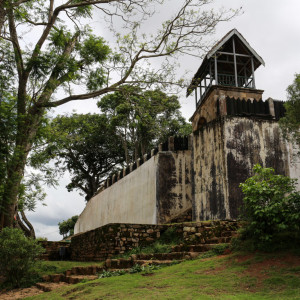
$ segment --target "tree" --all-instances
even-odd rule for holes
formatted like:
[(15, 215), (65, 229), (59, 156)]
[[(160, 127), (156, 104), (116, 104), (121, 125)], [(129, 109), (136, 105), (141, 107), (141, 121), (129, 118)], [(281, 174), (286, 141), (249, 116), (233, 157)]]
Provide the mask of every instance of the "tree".
[[(58, 3), (53, 0), (0, 0), (0, 50), (1, 56), (0, 67), (5, 76), (1, 76), (0, 91), (1, 96), (9, 91), (14, 96), (16, 111), (16, 127), (14, 147), (9, 160), (1, 201), (0, 228), (12, 226), (18, 200), (18, 195), (28, 157), (45, 114), (47, 110), (75, 100), (86, 100), (119, 90), (126, 84), (149, 86), (156, 84), (164, 85), (174, 81), (171, 70), (173, 63), (166, 62), (157, 70), (146, 69), (142, 64), (154, 58), (167, 58), (182, 53), (205, 49), (204, 37), (211, 35), (220, 21), (228, 20), (236, 15), (236, 11), (224, 12), (215, 12), (210, 9), (205, 10), (205, 6), (212, 1), (208, 0), (183, 0), (183, 5), (175, 16), (164, 23), (157, 34), (149, 37), (139, 34), (141, 20), (150, 15), (148, 5), (156, 1), (142, 0), (65, 0)], [(89, 27), (84, 25), (82, 20), (91, 17), (93, 9), (97, 9), (111, 18), (120, 17), (127, 25), (128, 33), (124, 37), (117, 35), (118, 50), (114, 53), (102, 38), (94, 35)], [(27, 41), (25, 33), (30, 29), (32, 41)], [(82, 93), (74, 93), (73, 89), (79, 85)], [(141, 16), (140, 20), (134, 19), (134, 15)]]
[(73, 216), (67, 220), (65, 222), (65, 220), (61, 222), (58, 223), (59, 229), (59, 234), (64, 236), (62, 237), (64, 238), (70, 236), (74, 234), (74, 227), (78, 219), (78, 216), (76, 215), (74, 216)]
[(49, 133), (45, 148), (31, 157), (31, 163), (35, 168), (39, 168), (47, 162), (54, 161), (56, 167), (63, 174), (67, 169), (70, 173), (71, 181), (67, 186), (68, 191), (75, 189), (80, 191), (87, 201), (96, 193), (101, 184), (108, 176), (117, 171), (119, 166), (124, 160), (124, 152), (121, 144), (109, 120), (105, 115), (93, 114), (74, 114), (69, 116), (59, 116), (52, 120), (49, 125)]
[(98, 103), (99, 107), (106, 115), (111, 120), (112, 124), (115, 128), (124, 148), (127, 164), (154, 148), (158, 143), (163, 142), (171, 135), (187, 135), (191, 133), (191, 125), (186, 123), (180, 112), (180, 104), (177, 96), (168, 96), (160, 90), (143, 90), (138, 88), (127, 86), (121, 92), (117, 92), (104, 96)]
[[(50, 175), (45, 172), (43, 177), (36, 173), (29, 173), (23, 178), (18, 191), (18, 204), (15, 211), (16, 223), (15, 221), (16, 226), (22, 229), (26, 236), (35, 238), (34, 228), (25, 215), (25, 210), (34, 211), (35, 208), (38, 201), (43, 201), (45, 197), (42, 187), (42, 183), (46, 183), (48, 185), (54, 185), (55, 181)], [(0, 123), (0, 175), (1, 173), (0, 182), (0, 200), (3, 197), (5, 182), (7, 178), (9, 163), (13, 152), (15, 140), (15, 136), (17, 124), (16, 119), (16, 110), (14, 98), (7, 92), (0, 100), (0, 118), (4, 121)], [(44, 129), (44, 125), (40, 127), (39, 132), (36, 136), (34, 144), (35, 150), (40, 148), (39, 141), (43, 135), (45, 138)]]
[(248, 222), (243, 232), (243, 236), (254, 240), (256, 247), (263, 247), (272, 243), (275, 237), (282, 233), (300, 233), (300, 192), (296, 192), (296, 185), (297, 179), (292, 179), (282, 175), (276, 175), (273, 168), (264, 168), (259, 165), (255, 165), (253, 170), (255, 174), (240, 185), (244, 195), (244, 212), (243, 217)]
[(284, 104), (286, 110), (285, 117), (280, 119), (280, 124), (286, 138), (296, 143), (300, 148), (300, 74), (295, 74), (294, 82), (287, 88), (288, 99)]
[(25, 286), (33, 282), (34, 282), (34, 275), (36, 275), (35, 266), (37, 265), (39, 256), (44, 252), (44, 250), (41, 245), (39, 245), (37, 241), (29, 238), (26, 238), (21, 230), (16, 228), (4, 228), (0, 233), (0, 263), (1, 275), (3, 275), (6, 281), (6, 283), (12, 287), (16, 287)]

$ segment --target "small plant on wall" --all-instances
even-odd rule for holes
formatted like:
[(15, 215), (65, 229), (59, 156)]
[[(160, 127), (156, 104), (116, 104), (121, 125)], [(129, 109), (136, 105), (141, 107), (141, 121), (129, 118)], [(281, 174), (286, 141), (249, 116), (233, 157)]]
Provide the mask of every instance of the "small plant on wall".
[(242, 231), (241, 238), (244, 239), (252, 240), (255, 248), (264, 248), (273, 244), (278, 241), (283, 241), (284, 237), (293, 235), (293, 238), (299, 238), (300, 226), (300, 194), (296, 189), (297, 180), (281, 175), (276, 175), (274, 169), (270, 168), (264, 168), (258, 164), (253, 167), (254, 175), (240, 185), (244, 195), (244, 218), (247, 222)]

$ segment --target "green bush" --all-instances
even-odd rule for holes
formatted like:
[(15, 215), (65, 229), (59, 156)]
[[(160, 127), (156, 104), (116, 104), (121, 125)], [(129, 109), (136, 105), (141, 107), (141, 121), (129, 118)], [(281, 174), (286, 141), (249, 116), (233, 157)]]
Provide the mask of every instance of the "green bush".
[(38, 261), (37, 259), (41, 254), (44, 250), (35, 240), (25, 237), (23, 233), (20, 229), (12, 228), (4, 228), (0, 233), (0, 270), (1, 274), (5, 279), (5, 285), (12, 288), (30, 285), (36, 278), (36, 273), (34, 269)]
[(255, 174), (240, 185), (244, 194), (244, 211), (243, 216), (247, 222), (241, 233), (242, 238), (255, 241), (258, 249), (274, 242), (279, 236), (289, 232), (296, 236), (299, 234), (300, 224), (300, 193), (296, 191), (296, 179), (292, 179), (288, 177), (280, 175), (275, 175), (274, 169), (270, 168), (264, 168), (256, 164), (253, 170)]
[(159, 239), (160, 243), (163, 244), (174, 245), (178, 244), (182, 242), (182, 237), (177, 233), (177, 229), (174, 227), (168, 227), (167, 230), (162, 233)]

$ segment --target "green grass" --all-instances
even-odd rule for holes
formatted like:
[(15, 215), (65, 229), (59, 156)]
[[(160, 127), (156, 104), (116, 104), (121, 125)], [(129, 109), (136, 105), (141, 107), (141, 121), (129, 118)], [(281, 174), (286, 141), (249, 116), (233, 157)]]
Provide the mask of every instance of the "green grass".
[(41, 261), (41, 265), (38, 267), (37, 271), (40, 276), (62, 273), (67, 270), (71, 269), (74, 267), (81, 267), (86, 266), (97, 265), (102, 266), (104, 262), (86, 262), (66, 261)]
[(253, 254), (241, 253), (197, 259), (157, 270), (150, 276), (143, 276), (139, 273), (100, 279), (66, 287), (26, 299), (145, 299), (242, 299), (300, 299), (300, 290), (299, 257), (286, 252), (274, 254), (257, 253)]

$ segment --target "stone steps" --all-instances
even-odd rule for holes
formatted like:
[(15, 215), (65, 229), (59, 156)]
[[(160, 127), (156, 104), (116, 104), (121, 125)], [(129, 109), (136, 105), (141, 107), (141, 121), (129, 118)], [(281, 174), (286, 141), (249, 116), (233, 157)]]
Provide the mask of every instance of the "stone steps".
[(129, 259), (110, 259), (106, 260), (105, 266), (107, 270), (111, 271), (112, 269), (114, 270), (119, 269), (124, 269), (124, 270), (132, 268), (135, 265), (142, 265), (140, 266), (147, 265), (171, 265), (175, 262), (173, 261), (179, 262), (183, 261), (183, 259), (179, 260), (167, 259), (147, 259), (141, 260), (143, 259), (132, 260), (131, 258)]
[(115, 259), (107, 259), (103, 267), (93, 265), (85, 267), (75, 267), (67, 271), (63, 274), (55, 274), (44, 276), (44, 283), (37, 284), (38, 287), (43, 290), (51, 290), (51, 283), (56, 284), (58, 283), (73, 284), (77, 283), (83, 280), (93, 280), (98, 278), (98, 274), (102, 273), (103, 270), (114, 271), (123, 269), (128, 272), (134, 265), (169, 265), (189, 259), (194, 259), (202, 253), (208, 251), (221, 244), (228, 244), (233, 236), (237, 235), (236, 231), (225, 231), (220, 234), (220, 236), (202, 240), (190, 245), (184, 244), (177, 245), (172, 247), (172, 251), (169, 253), (138, 254), (131, 255), (128, 259), (123, 258)]
[(70, 270), (67, 270), (65, 273), (66, 276), (75, 275), (95, 275), (103, 271), (103, 267), (92, 265), (93, 266), (81, 267), (74, 267)]
[(98, 275), (94, 274), (90, 275), (74, 275), (56, 274), (50, 274), (52, 275), (47, 275), (43, 277), (44, 282), (49, 283), (58, 283), (63, 282), (69, 284), (75, 284), (83, 280), (93, 280), (98, 278)]
[[(172, 252), (179, 252), (186, 251), (186, 253), (198, 253), (205, 252), (211, 250), (215, 247), (216, 247), (221, 244), (213, 243), (211, 244), (203, 244), (189, 245), (185, 245), (183, 244), (172, 247)], [(222, 245), (229, 245), (229, 243), (222, 243)]]
[[(36, 285), (42, 289), (42, 290), (47, 289), (48, 289), (48, 285), (46, 284), (52, 283), (58, 283), (63, 282), (67, 284), (75, 284), (83, 280), (93, 280), (98, 278), (98, 277), (97, 273), (101, 273), (104, 269), (103, 267), (95, 266), (89, 266), (85, 267), (75, 267), (71, 269), (66, 271), (62, 274), (54, 274), (42, 276), (44, 281), (43, 283), (39, 283)], [(45, 283), (47, 287), (43, 287), (44, 283)]]
[[(179, 262), (189, 259), (194, 259), (202, 253), (211, 250), (219, 245), (220, 245), (220, 241), (224, 242), (224, 238), (217, 238), (215, 239), (210, 239), (211, 244), (205, 243), (207, 244), (185, 245), (183, 244), (172, 247), (172, 252), (168, 253), (141, 254), (136, 254), (132, 255), (127, 259), (123, 258), (115, 259), (106, 259), (104, 267), (108, 270), (125, 269), (129, 269), (135, 265), (170, 265), (174, 263), (174, 261)], [(222, 243), (222, 245), (230, 245), (227, 243)]]
[(176, 252), (174, 251), (170, 253), (163, 253), (145, 254), (137, 254), (131, 255), (132, 260), (154, 260), (152, 259), (159, 260), (175, 260), (190, 259), (191, 257), (190, 252), (186, 252), (184, 251)]
[(41, 290), (45, 292), (49, 292), (62, 286), (64, 286), (68, 284), (65, 282), (53, 283), (55, 282), (42, 282), (40, 283), (36, 283), (36, 287)]

